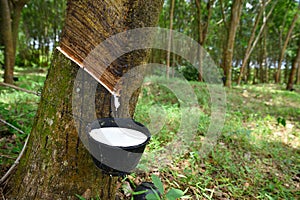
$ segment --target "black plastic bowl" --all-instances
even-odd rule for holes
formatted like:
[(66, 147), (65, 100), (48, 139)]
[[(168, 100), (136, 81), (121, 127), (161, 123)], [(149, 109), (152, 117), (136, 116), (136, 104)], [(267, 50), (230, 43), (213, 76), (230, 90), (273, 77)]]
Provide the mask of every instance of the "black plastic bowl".
[[(89, 151), (91, 155), (96, 166), (102, 170), (105, 173), (115, 176), (121, 176), (130, 173), (137, 165), (143, 153), (147, 143), (149, 142), (151, 136), (149, 130), (144, 126), (140, 123), (133, 120), (129, 118), (103, 118), (95, 121), (87, 126), (88, 139), (89, 143)], [(144, 134), (147, 138), (144, 142), (138, 145), (122, 147), (118, 146), (113, 146), (100, 142), (96, 140), (90, 136), (90, 132), (94, 129), (105, 128), (109, 127), (114, 127), (125, 128), (135, 130), (140, 132)]]

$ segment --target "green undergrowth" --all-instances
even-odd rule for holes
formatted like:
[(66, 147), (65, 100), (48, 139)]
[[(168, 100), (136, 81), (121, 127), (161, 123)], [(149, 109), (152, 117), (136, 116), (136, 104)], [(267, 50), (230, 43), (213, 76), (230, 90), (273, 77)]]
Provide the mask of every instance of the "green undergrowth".
[[(216, 136), (208, 152), (205, 143), (211, 120), (211, 95), (205, 83), (191, 82), (186, 82), (176, 79), (165, 80), (158, 77), (151, 77), (146, 79), (142, 88), (135, 114), (135, 119), (148, 127), (152, 135), (151, 141), (147, 147), (136, 172), (130, 176), (133, 180), (147, 181), (151, 180), (151, 174), (158, 174), (163, 183), (166, 191), (172, 188), (186, 191), (185, 198), (198, 199), (300, 199), (300, 149), (300, 87), (296, 86), (293, 92), (283, 90), (285, 86), (275, 85), (255, 85), (234, 87), (225, 91), (226, 105), (225, 121), (220, 134)], [(30, 132), (40, 97), (0, 86), (0, 118), (12, 124), (27, 134), (23, 135), (0, 122), (0, 153), (1, 177), (14, 161), (21, 149), (26, 136)], [(40, 69), (35, 70), (16, 68), (16, 74), (19, 78), (17, 86), (40, 93), (46, 74), (46, 70)], [(189, 84), (187, 89), (181, 89), (185, 84)]]
[[(161, 130), (153, 135), (144, 155), (155, 155), (151, 157), (142, 158), (139, 167), (151, 173), (159, 173), (166, 187), (172, 187), (184, 190), (188, 188), (187, 193), (191, 199), (300, 199), (300, 152), (299, 148), (300, 142), (300, 100), (299, 86), (292, 92), (284, 90), (284, 86), (268, 85), (243, 86), (226, 89), (227, 106), (225, 123), (221, 133), (218, 137), (212, 151), (204, 155), (202, 145), (205, 138), (210, 136), (206, 135), (210, 122), (210, 94), (205, 83), (190, 82), (198, 100), (198, 106), (200, 113), (198, 129), (194, 133), (193, 141), (185, 145), (179, 141), (172, 143), (180, 133), (178, 127), (185, 123), (182, 119), (180, 104), (173, 93), (161, 85), (146, 83), (141, 94), (136, 111), (135, 118), (151, 128), (157, 123)], [(166, 149), (170, 148), (176, 153), (176, 149), (184, 150), (176, 155), (169, 155)]]
[[(0, 121), (0, 166), (1, 164), (0, 176), (2, 176), (9, 167), (14, 161), (17, 157), (23, 146), (23, 144), (27, 136), (30, 132), (37, 107), (39, 100), (39, 96), (10, 88), (0, 86), (0, 118), (10, 124), (24, 132), (24, 134), (7, 125)], [(46, 69), (25, 69), (16, 67), (14, 76), (19, 78), (15, 83), (16, 86), (32, 91), (38, 94), (41, 92), (45, 78), (46, 73)]]

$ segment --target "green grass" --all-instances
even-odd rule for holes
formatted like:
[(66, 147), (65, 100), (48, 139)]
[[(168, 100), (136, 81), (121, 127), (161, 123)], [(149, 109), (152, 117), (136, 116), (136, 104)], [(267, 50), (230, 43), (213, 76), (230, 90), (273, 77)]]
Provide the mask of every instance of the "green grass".
[[(193, 82), (189, 83), (195, 94), (198, 105), (193, 105), (188, 114), (196, 116), (194, 110), (200, 115), (190, 120), (198, 123), (196, 130), (188, 130), (193, 132), (193, 140), (186, 145), (180, 142), (182, 138), (178, 133), (182, 124), (183, 115), (187, 113), (182, 106), (182, 102), (159, 77), (152, 77), (145, 81), (135, 112), (135, 119), (146, 125), (150, 130), (153, 136), (139, 165), (140, 170), (148, 170), (146, 174), (138, 171), (130, 177), (134, 180), (151, 180), (151, 174), (158, 173), (166, 189), (177, 188), (183, 191), (187, 190), (186, 195), (193, 199), (300, 199), (300, 149), (300, 89), (299, 85), (294, 92), (285, 91), (284, 86), (270, 85), (256, 85), (236, 87), (226, 89), (227, 107), (225, 124), (213, 150), (205, 156), (201, 155), (202, 142), (205, 137), (210, 123), (211, 105), (209, 91), (204, 83)], [(6, 88), (0, 86), (0, 117), (27, 133), (30, 132), (39, 100), (38, 96)], [(0, 154), (1, 176), (13, 162), (22, 147), (25, 136), (4, 125), (0, 124)], [(17, 68), (16, 73), (20, 80), (16, 85), (30, 90), (41, 91), (45, 77), (45, 70), (32, 70)], [(279, 118), (286, 120), (286, 126), (277, 122)], [(178, 80), (170, 80), (172, 84), (180, 84)], [(167, 147), (171, 151), (165, 151)], [(184, 151), (173, 151), (178, 149)], [(155, 84), (157, 81), (162, 84)]]
[[(1, 164), (0, 176), (2, 176), (9, 167), (14, 161), (15, 158), (17, 157), (23, 146), (24, 141), (31, 129), (33, 121), (37, 108), (39, 97), (35, 95), (16, 90), (6, 87), (0, 87), (0, 118), (11, 124), (25, 133), (23, 134), (8, 126), (0, 122), (0, 166)], [(16, 83), (17, 86), (30, 90), (38, 92), (41, 91), (45, 77), (45, 70), (40, 69), (38, 70), (28, 70), (16, 67), (15, 71), (15, 75), (20, 79)], [(0, 74), (2, 78), (2, 73), (0, 73)]]
[[(187, 147), (186, 151), (177, 158), (171, 157), (164, 165), (156, 161), (142, 160), (140, 167), (152, 171), (159, 169), (162, 178), (167, 187), (176, 187), (184, 190), (188, 187), (188, 193), (192, 199), (220, 199), (224, 198), (239, 199), (300, 199), (299, 177), (300, 159), (299, 143), (300, 139), (300, 101), (299, 86), (296, 92), (285, 91), (281, 86), (267, 85), (256, 85), (254, 86), (246, 86), (227, 89), (227, 107), (226, 120), (222, 132), (212, 152), (204, 158), (198, 153), (201, 148), (201, 142), (196, 142)], [(152, 112), (152, 107), (159, 105), (159, 108), (164, 108), (163, 115), (166, 122), (174, 121), (174, 125), (165, 122), (160, 132), (154, 135), (146, 151), (160, 155), (152, 158), (162, 157), (163, 152), (157, 151), (169, 145), (170, 139), (176, 138), (180, 120), (180, 104), (176, 102), (176, 97), (157, 85), (146, 84), (140, 97), (136, 112), (135, 118), (143, 123), (152, 125), (150, 118), (155, 118), (154, 114), (161, 118), (159, 110)], [(201, 141), (205, 136), (209, 123), (210, 105), (208, 92), (205, 83), (190, 82), (197, 96), (201, 112), (198, 129), (195, 136), (195, 140)], [(284, 127), (277, 122), (278, 117), (284, 118), (288, 124)], [(144, 166), (150, 163), (150, 169)]]

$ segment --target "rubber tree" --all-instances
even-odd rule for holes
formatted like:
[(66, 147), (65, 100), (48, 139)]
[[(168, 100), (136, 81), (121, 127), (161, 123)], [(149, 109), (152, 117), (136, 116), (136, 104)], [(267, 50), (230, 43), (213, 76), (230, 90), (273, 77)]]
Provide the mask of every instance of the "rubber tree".
[(18, 30), (19, 24), (21, 17), (21, 12), (23, 8), (28, 1), (29, 0), (1, 0), (0, 3), (0, 14), (1, 12), (0, 29), (1, 35), (3, 39), (4, 49), (5, 53), (4, 54), (4, 67), (5, 65), (4, 82), (7, 83), (13, 83), (13, 77), (15, 61), (16, 50), (18, 37)]
[(224, 71), (224, 74), (226, 78), (225, 86), (227, 87), (231, 87), (231, 76), (232, 64), (234, 49), (235, 39), (237, 30), (240, 22), (240, 18), (242, 10), (243, 1), (241, 0), (234, 0), (231, 9), (231, 18), (228, 33), (226, 46), (225, 44), (223, 51), (222, 67)]
[[(206, 9), (207, 14), (202, 17), (204, 9), (202, 7), (202, 1), (200, 0), (195, 0), (195, 2), (197, 10), (198, 30), (198, 42), (203, 48), (205, 43), (209, 27), (210, 21), (212, 14), (212, 8), (215, 1), (214, 0), (210, 0), (206, 2)], [(199, 68), (198, 81), (201, 82), (203, 81), (202, 72), (202, 52), (200, 47), (198, 57), (199, 55)]]
[[(25, 152), (14, 174), (2, 183), (5, 189), (6, 199), (42, 199), (46, 200), (61, 199), (77, 199), (76, 194), (82, 195), (87, 199), (98, 196), (102, 199), (115, 199), (117, 178), (105, 174), (96, 168), (88, 152), (79, 138), (72, 113), (72, 93), (79, 66), (59, 51), (55, 50), (51, 66), (46, 79), (36, 117)], [(155, 26), (163, 3), (162, 0), (124, 0), (114, 1), (92, 0), (67, 0), (67, 14), (59, 46), (69, 48), (71, 56), (84, 58), (100, 43), (112, 35), (135, 28), (150, 26)], [(109, 117), (112, 115), (111, 93), (99, 83), (95, 100), (97, 118)], [(148, 50), (144, 50), (140, 53), (132, 52), (119, 59), (114, 61), (110, 68), (126, 64), (128, 69), (138, 65), (147, 58)], [(138, 95), (137, 91), (131, 98), (130, 114), (133, 115)]]
[(264, 16), (262, 25), (261, 26), (257, 35), (256, 36), (256, 31), (258, 27), (260, 19), (263, 14), (265, 10), (266, 4), (264, 0), (263, 0), (260, 5), (259, 11), (257, 15), (256, 16), (254, 24), (251, 31), (251, 35), (248, 41), (248, 42), (244, 58), (243, 57), (242, 65), (240, 69), (240, 73), (238, 77), (237, 84), (238, 85), (240, 85), (242, 78), (244, 74), (245, 69), (251, 55), (251, 54), (255, 48), (261, 36), (261, 35), (265, 30), (265, 29), (267, 22), (273, 11), (277, 2), (273, 3), (273, 5), (269, 12), (268, 12), (267, 16)]
[(289, 42), (291, 38), (292, 32), (295, 26), (299, 16), (300, 7), (300, 3), (299, 2), (298, 8), (294, 16), (290, 26), (288, 30), (288, 32), (285, 38), (285, 40), (280, 52), (278, 63), (277, 70), (275, 74), (275, 83), (279, 83), (280, 82), (281, 74), (281, 67), (282, 63), (284, 60), (285, 53)]
[(298, 68), (296, 78), (296, 84), (299, 85), (300, 85), (300, 71), (299, 62), (298, 64)]
[(297, 54), (293, 62), (291, 71), (289, 77), (286, 90), (292, 90), (294, 84), (297, 71), (297, 67), (298, 65), (298, 69), (299, 71), (300, 59), (300, 41), (299, 39), (299, 44)]
[(30, 60), (30, 62), (43, 66), (50, 62), (51, 58), (51, 54), (50, 50), (54, 48), (58, 45), (58, 41), (60, 33), (61, 32), (64, 20), (66, 5), (67, 0), (54, 0), (48, 1), (34, 0), (30, 0), (29, 4), (22, 11), (22, 21), (21, 28), (24, 35), (19, 46), (19, 57), (26, 60)]
[(172, 36), (172, 31), (171, 31), (173, 28), (173, 20), (174, 14), (175, 0), (171, 0), (170, 3), (170, 25), (169, 27), (170, 31), (169, 35), (168, 48), (166, 64), (166, 74), (167, 78), (169, 78), (170, 68), (170, 63), (171, 57), (170, 59), (171, 52), (172, 38), (171, 40)]

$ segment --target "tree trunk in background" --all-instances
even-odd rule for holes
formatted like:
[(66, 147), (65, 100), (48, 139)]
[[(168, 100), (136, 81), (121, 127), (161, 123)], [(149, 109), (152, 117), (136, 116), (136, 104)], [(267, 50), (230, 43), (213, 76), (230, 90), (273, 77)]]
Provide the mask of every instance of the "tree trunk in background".
[(292, 64), (292, 62), (290, 62), (291, 61), (286, 59), (286, 61), (284, 71), (284, 78), (283, 82), (286, 83), (288, 82), (288, 77), (290, 69), (289, 67), (290, 63)]
[(225, 86), (227, 87), (231, 87), (232, 59), (233, 59), (234, 47), (236, 32), (239, 25), (242, 8), (242, 5), (243, 1), (241, 0), (234, 0), (233, 3), (231, 10), (231, 18), (228, 35), (227, 39), (227, 43), (223, 52), (222, 68), (224, 69), (224, 74), (226, 78)]
[(245, 83), (248, 84), (251, 78), (251, 67), (249, 61), (247, 65), (247, 69), (246, 74), (247, 72)]
[(253, 41), (255, 34), (256, 29), (258, 25), (258, 23), (262, 13), (266, 14), (264, 12), (265, 10), (265, 2), (262, 3), (260, 11), (256, 18), (254, 26), (252, 30), (250, 38), (248, 42), (248, 44), (243, 62), (240, 73), (237, 83), (239, 86), (242, 77), (245, 66), (244, 66), (247, 62), (249, 60), (250, 56), (257, 44), (260, 38), (263, 31), (265, 31), (265, 29), (267, 22), (273, 11), (277, 2), (275, 2), (270, 10), (267, 15), (268, 16), (264, 16), (263, 20), (263, 24), (262, 24), (258, 34), (257, 34), (256, 38), (254, 42)]
[(166, 70), (166, 74), (167, 78), (169, 78), (170, 68), (170, 59), (172, 58), (170, 58), (172, 43), (172, 34), (171, 30), (173, 29), (173, 20), (174, 10), (175, 0), (171, 0), (170, 3), (171, 1), (170, 10), (170, 22), (169, 31), (170, 29), (169, 36), (168, 45), (167, 60), (166, 65), (167, 63)]
[(176, 55), (174, 52), (172, 55), (172, 78), (176, 77), (175, 76), (175, 72), (176, 64), (177, 61), (176, 60)]
[(5, 47), (4, 62), (5, 69), (4, 76), (4, 82), (7, 83), (12, 84), (13, 82), (13, 75), (15, 58), (14, 53), (14, 48), (12, 34), (11, 17), (9, 5), (9, 2), (6, 0), (1, 0), (1, 12), (2, 22), (1, 27), (3, 39), (4, 47)]
[(198, 53), (199, 59), (198, 57), (199, 63), (199, 67), (198, 71), (199, 71), (198, 77), (198, 81), (200, 82), (203, 81), (202, 73), (202, 60), (203, 56), (202, 49), (203, 47), (204, 49), (204, 44), (206, 40), (207, 32), (208, 34), (209, 23), (211, 18), (212, 12), (212, 6), (214, 2), (214, 0), (208, 0), (206, 4), (207, 12), (208, 13), (207, 16), (205, 16), (206, 19), (203, 24), (202, 15), (202, 10), (201, 5), (202, 1), (200, 0), (195, 0), (195, 3), (197, 8), (198, 16), (197, 15), (198, 21), (198, 42), (201, 46), (202, 48), (198, 49), (199, 52)]
[(262, 46), (261, 50), (260, 61), (259, 65), (260, 63), (259, 70), (259, 77), (260, 83), (263, 83), (264, 75), (264, 63), (265, 65), (264, 61), (264, 57), (263, 53), (265, 52), (263, 52), (264, 50)]
[[(268, 81), (268, 66), (267, 59), (268, 55), (267, 42), (267, 28), (264, 28), (262, 35), (263, 49), (263, 58), (264, 74), (265, 72), (264, 76), (263, 83), (267, 83)], [(263, 21), (265, 24), (267, 20), (266, 11), (266, 10), (264, 10), (263, 15)], [(265, 5), (265, 0), (264, 3)]]
[[(198, 42), (201, 46), (202, 48), (203, 42), (203, 30), (202, 19), (201, 15), (202, 15), (201, 5), (202, 1), (200, 0), (195, 0), (196, 5), (198, 13)], [(200, 47), (198, 50), (198, 57), (199, 62), (198, 73), (198, 81), (201, 82), (203, 81), (202, 74), (203, 73), (202, 66), (202, 50)]]
[(222, 16), (222, 20), (224, 24), (226, 30), (227, 28), (228, 30), (228, 25), (226, 19), (225, 12), (223, 4), (223, 0), (220, 0), (220, 7)]
[[(18, 167), (16, 173), (5, 182), (6, 195), (8, 199), (28, 199), (37, 200), (41, 199), (45, 200), (62, 199), (76, 199), (75, 194), (81, 195), (85, 193), (88, 199), (97, 195), (104, 200), (110, 200), (115, 199), (116, 185), (117, 178), (102, 174), (100, 170), (96, 169), (88, 152), (81, 142), (74, 124), (74, 119), (72, 115), (72, 96), (74, 84), (74, 80), (77, 74), (78, 66), (56, 50), (54, 53), (52, 64), (46, 79), (40, 104), (27, 147)], [(160, 10), (163, 2), (160, 0), (135, 0), (111, 1), (93, 0), (77, 1), (69, 0), (68, 4), (66, 24), (75, 23), (69, 19), (77, 19), (76, 23), (81, 24), (92, 18), (94, 23), (95, 16), (105, 16), (103, 19), (97, 18), (102, 26), (98, 27), (88, 27), (92, 29), (101, 30), (96, 32), (98, 38), (101, 38), (96, 45), (102, 42), (105, 38), (127, 29), (151, 26), (155, 26), (157, 22)], [(111, 117), (111, 94), (99, 83), (95, 99), (97, 118)], [(136, 66), (146, 59), (147, 53), (143, 53), (139, 53), (133, 52), (127, 55), (126, 61), (130, 63), (130, 67)], [(82, 27), (77, 26), (72, 33), (77, 39), (83, 33), (88, 39), (93, 33)], [(131, 117), (133, 115), (138, 95), (138, 90), (131, 98), (129, 108)], [(64, 33), (61, 40), (63, 40), (67, 33)], [(116, 61), (119, 65), (121, 61)], [(145, 52), (149, 50), (141, 50)]]
[[(252, 27), (251, 35), (249, 39), (247, 47), (244, 58), (242, 62), (242, 65), (240, 69), (240, 73), (238, 77), (237, 84), (238, 85), (240, 85), (242, 78), (243, 77), (245, 68), (249, 58), (251, 54), (250, 49), (251, 51), (252, 44), (255, 37), (256, 31), (257, 28), (261, 17), (263, 13), (265, 8), (265, 4), (262, 4), (259, 12), (256, 16), (256, 17), (253, 28)], [(260, 35), (256, 36), (259, 37), (260, 37)]]
[(13, 82), (13, 77), (15, 61), (16, 51), (18, 36), (18, 29), (21, 16), (21, 12), (23, 8), (28, 1), (29, 0), (24, 0), (16, 1), (13, 3), (11, 7), (10, 6), (10, 1), (8, 0), (1, 0), (1, 22), (0, 26), (1, 28), (1, 34), (3, 38), (3, 42), (5, 47), (5, 61), (4, 66), (5, 64), (4, 82), (12, 84)]
[(280, 82), (281, 70), (281, 65), (284, 59), (285, 52), (288, 44), (291, 37), (292, 32), (296, 24), (299, 14), (300, 7), (300, 5), (299, 8), (295, 15), (294, 16), (292, 23), (288, 31), (283, 47), (282, 46), (280, 56), (278, 62), (277, 71), (275, 75), (275, 83), (279, 83)]
[(22, 10), (25, 5), (28, 1), (29, 0), (24, 0), (22, 1), (18, 1), (18, 3), (15, 3), (12, 15), (12, 33), (13, 43), (14, 51), (14, 55), (16, 54), (16, 50), (18, 41), (18, 34), (19, 22), (20, 24)]
[(259, 68), (255, 67), (254, 70), (253, 79), (252, 84), (257, 84), (256, 80), (258, 76)]
[[(298, 67), (298, 74), (299, 76), (300, 56), (300, 41), (299, 39), (299, 44), (298, 48), (297, 55), (293, 62), (291, 71), (289, 77), (288, 83), (287, 84), (287, 88), (285, 89), (289, 90), (292, 90), (297, 71), (297, 65)], [(298, 76), (297, 82), (299, 81), (299, 77)]]
[(297, 78), (296, 83), (298, 85), (300, 85), (300, 62), (298, 62)]
[[(2, 31), (0, 31), (0, 46), (4, 46), (3, 36), (2, 35)], [(3, 24), (2, 19), (2, 14), (0, 14), (0, 27), (2, 30), (2, 22)], [(3, 13), (2, 8), (3, 10), (2, 6), (2, 2), (0, 2), (0, 9), (1, 13)]]

